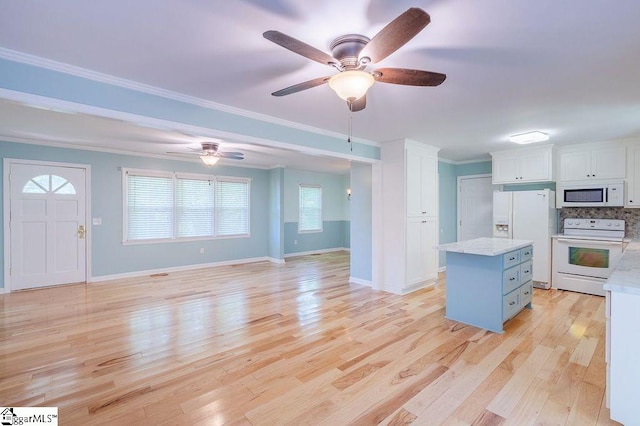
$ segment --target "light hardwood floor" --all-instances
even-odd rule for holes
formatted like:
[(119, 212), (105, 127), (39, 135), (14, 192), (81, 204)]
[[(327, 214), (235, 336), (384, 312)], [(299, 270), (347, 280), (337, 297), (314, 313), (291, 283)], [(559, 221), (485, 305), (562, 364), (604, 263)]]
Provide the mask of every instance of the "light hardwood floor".
[(288, 259), (285, 265), (261, 263), (213, 268), (148, 277), (62, 287), (0, 295), (0, 406), (58, 406), (61, 424), (183, 424), (312, 425), (377, 424), (518, 425), (533, 424), (590, 425), (612, 424), (604, 404), (605, 373), (604, 350), (604, 298), (569, 292), (535, 290), (532, 310), (525, 310), (507, 324), (503, 336), (444, 319), (445, 285), (443, 279), (433, 288), (401, 297), (348, 283), (349, 256), (344, 252)]

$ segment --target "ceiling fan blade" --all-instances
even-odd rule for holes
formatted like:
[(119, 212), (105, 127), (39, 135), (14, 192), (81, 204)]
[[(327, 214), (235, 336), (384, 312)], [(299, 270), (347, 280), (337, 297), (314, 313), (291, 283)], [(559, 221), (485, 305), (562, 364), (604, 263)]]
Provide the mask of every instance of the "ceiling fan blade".
[(242, 160), (244, 159), (244, 155), (232, 155), (222, 154), (218, 154), (219, 157), (227, 159), (238, 160)]
[(277, 91), (272, 93), (273, 96), (284, 96), (315, 87), (324, 84), (328, 81), (330, 77), (326, 76), (327, 77), (322, 77), (311, 80), (288, 87)]
[(220, 152), (216, 153), (223, 157), (229, 157), (240, 156), (244, 156), (244, 153), (240, 152)]
[(263, 37), (293, 52), (320, 63), (328, 65), (340, 63), (336, 59), (324, 52), (303, 42), (278, 31), (271, 30), (263, 33)]
[(348, 101), (347, 102), (348, 107), (351, 112), (357, 112), (362, 110), (365, 109), (366, 105), (366, 95), (365, 95), (360, 98), (352, 102)]
[(377, 70), (373, 73), (377, 81), (386, 83), (415, 86), (438, 86), (446, 79), (446, 75), (439, 73), (427, 71), (399, 68), (382, 68)]
[(423, 10), (419, 8), (410, 8), (388, 24), (369, 41), (359, 55), (360, 61), (362, 58), (369, 57), (371, 63), (379, 62), (394, 52), (409, 41), (430, 23), (430, 16)]
[(203, 153), (199, 152), (166, 152), (166, 154), (186, 155), (203, 155)]

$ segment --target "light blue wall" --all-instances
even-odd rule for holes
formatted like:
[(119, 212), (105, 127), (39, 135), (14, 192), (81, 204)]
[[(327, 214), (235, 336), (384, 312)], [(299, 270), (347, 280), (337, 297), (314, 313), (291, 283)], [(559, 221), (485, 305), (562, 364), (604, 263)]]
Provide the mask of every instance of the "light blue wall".
[[(343, 247), (349, 248), (349, 240), (345, 238), (345, 234), (349, 228), (349, 208), (346, 191), (349, 184), (348, 176), (335, 174), (310, 172), (292, 169), (284, 169), (284, 253), (289, 254)], [(312, 184), (321, 186), (323, 195), (323, 231), (318, 233), (298, 233), (299, 197), (299, 184)]]
[(224, 111), (168, 98), (43, 68), (0, 58), (0, 87), (14, 91), (28, 93), (64, 101), (143, 116), (263, 139), (277, 141), (304, 147), (320, 148), (332, 152), (376, 159), (380, 159), (380, 149), (375, 146), (354, 142), (352, 153), (342, 137), (311, 132)]
[(351, 202), (351, 214), (354, 219), (351, 223), (351, 266), (350, 273), (352, 277), (368, 281), (372, 281), (372, 169), (372, 165), (352, 162), (351, 169), (351, 187), (352, 191)]
[[(443, 244), (457, 241), (457, 177), (464, 176), (483, 174), (492, 174), (491, 161), (486, 161), (461, 164), (453, 164), (440, 161), (438, 165), (439, 177), (439, 216), (440, 236), (439, 243)], [(439, 252), (439, 264), (441, 268), (446, 265), (445, 252)]]
[[(101, 217), (103, 225), (90, 227), (92, 248), (92, 275), (96, 277), (138, 271), (256, 257), (268, 256), (269, 228), (269, 217), (263, 213), (269, 211), (269, 171), (247, 168), (218, 166), (211, 169), (199, 163), (168, 160), (34, 145), (0, 142), (0, 157), (83, 164), (91, 165), (91, 203), (92, 217)], [(122, 176), (121, 167), (198, 173), (211, 173), (219, 175), (251, 177), (251, 214), (250, 219), (251, 237), (172, 243), (135, 245), (123, 246), (121, 242), (123, 233), (122, 186)], [(0, 270), (4, 269), (2, 248), (0, 245)], [(199, 254), (200, 248), (206, 249), (204, 254)], [(3, 227), (0, 225), (0, 240), (2, 236)]]
[(284, 210), (284, 168), (274, 168), (269, 173), (269, 257), (280, 260), (284, 258), (284, 218), (283, 214)]

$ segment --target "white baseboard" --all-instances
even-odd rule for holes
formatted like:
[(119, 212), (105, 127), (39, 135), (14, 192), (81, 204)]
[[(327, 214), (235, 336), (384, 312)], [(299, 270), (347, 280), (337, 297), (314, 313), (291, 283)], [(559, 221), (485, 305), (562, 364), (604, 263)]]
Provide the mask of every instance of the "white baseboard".
[(284, 255), (285, 258), (292, 257), (308, 255), (316, 254), (320, 254), (341, 251), (349, 251), (349, 249), (341, 247), (337, 247), (339, 248), (334, 248), (315, 250), (311, 251), (301, 252), (289, 253)]
[(87, 282), (97, 282), (114, 280), (119, 279), (137, 277), (154, 274), (176, 272), (200, 269), (221, 266), (234, 265), (259, 262), (264, 261), (270, 261), (270, 258), (266, 257), (258, 257), (254, 258), (237, 259), (226, 261), (180, 266), (139, 271), (117, 274), (98, 276), (92, 276)]
[(272, 263), (280, 264), (284, 264), (285, 263), (285, 259), (281, 259), (270, 257), (268, 257), (267, 260)]
[(446, 270), (446, 266), (442, 266), (444, 267), (440, 267), (438, 270), (438, 272), (445, 272)]
[(350, 276), (349, 278), (349, 282), (355, 284), (367, 286), (373, 288), (373, 282), (369, 280), (366, 280)]
[(1, 288), (0, 289), (0, 294), (4, 294), (5, 292), (5, 288), (3, 287)]

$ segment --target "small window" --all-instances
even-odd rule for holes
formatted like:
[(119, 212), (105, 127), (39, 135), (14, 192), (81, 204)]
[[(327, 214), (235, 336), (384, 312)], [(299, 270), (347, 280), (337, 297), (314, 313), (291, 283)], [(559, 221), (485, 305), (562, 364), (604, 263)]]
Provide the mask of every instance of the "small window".
[(75, 195), (76, 191), (74, 186), (70, 182), (64, 178), (56, 175), (39, 175), (29, 180), (23, 188), (22, 192), (26, 194), (41, 194), (51, 192), (64, 195)]
[(171, 238), (173, 234), (173, 181), (172, 177), (134, 175), (129, 174), (127, 178), (127, 240), (142, 240)]
[(299, 223), (298, 228), (299, 232), (322, 232), (322, 227), (323, 223), (322, 216), (322, 187), (317, 185), (310, 185), (300, 184), (299, 189)]

